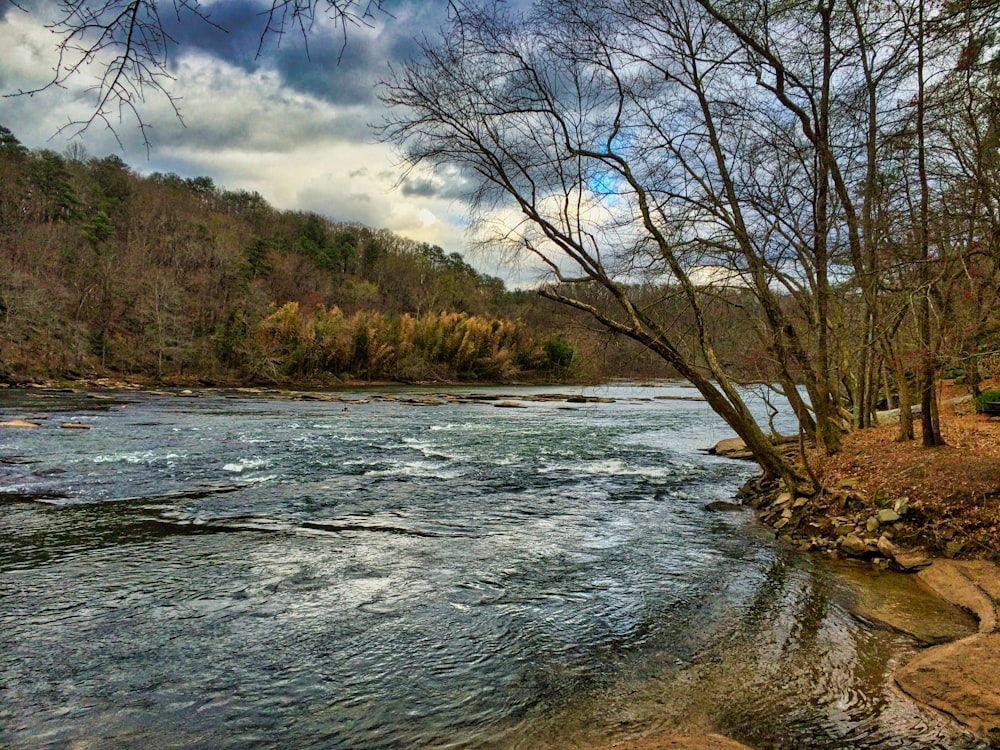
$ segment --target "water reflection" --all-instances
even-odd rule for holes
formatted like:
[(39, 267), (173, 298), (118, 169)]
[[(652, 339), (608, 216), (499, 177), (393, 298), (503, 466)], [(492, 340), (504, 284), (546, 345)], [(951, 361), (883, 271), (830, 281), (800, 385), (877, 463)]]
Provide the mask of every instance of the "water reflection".
[(678, 734), (695, 735), (717, 732), (758, 748), (936, 748), (983, 750), (991, 746), (933, 711), (920, 708), (894, 690), (890, 681), (894, 667), (914, 653), (916, 646), (912, 639), (883, 628), (872, 628), (851, 612), (858, 598), (871, 596), (871, 589), (900, 584), (912, 606), (950, 620), (957, 636), (975, 632), (975, 622), (901, 576), (778, 554), (749, 589), (743, 588), (748, 581), (713, 592), (732, 605), (720, 618), (709, 601), (687, 621), (688, 632), (618, 662), (605, 683), (581, 692), (545, 714), (518, 721), (490, 738), (476, 737), (470, 746), (533, 748), (603, 748), (633, 740)]

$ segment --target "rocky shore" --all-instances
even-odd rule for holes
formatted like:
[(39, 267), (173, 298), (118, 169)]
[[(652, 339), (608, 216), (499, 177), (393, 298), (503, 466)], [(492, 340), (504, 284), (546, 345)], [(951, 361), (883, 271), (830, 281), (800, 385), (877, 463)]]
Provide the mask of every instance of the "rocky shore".
[[(805, 553), (864, 562), (877, 567), (915, 575), (921, 585), (977, 618), (979, 631), (973, 635), (930, 645), (896, 670), (892, 677), (895, 687), (915, 701), (954, 718), (992, 745), (1000, 748), (1000, 570), (1000, 547), (998, 543), (1000, 490), (1000, 420), (973, 413), (951, 402), (946, 419), (948, 446), (929, 450), (897, 442), (893, 425), (853, 433), (842, 454), (827, 460), (813, 453), (809, 457), (824, 486), (815, 496), (794, 495), (775, 485), (762, 487), (752, 481), (742, 488), (738, 497), (780, 541)], [(891, 608), (874, 608), (864, 616), (903, 632), (911, 632)], [(709, 452), (743, 459), (739, 441), (726, 440)]]
[(738, 499), (756, 510), (760, 520), (774, 530), (780, 540), (805, 552), (815, 552), (835, 558), (842, 557), (866, 560), (875, 565), (911, 573), (930, 565), (933, 559), (921, 548), (896, 543), (897, 525), (912, 511), (908, 497), (870, 499), (858, 494), (850, 483), (845, 486), (824, 490), (815, 496), (796, 495), (773, 487), (760, 488), (751, 482), (741, 489)]

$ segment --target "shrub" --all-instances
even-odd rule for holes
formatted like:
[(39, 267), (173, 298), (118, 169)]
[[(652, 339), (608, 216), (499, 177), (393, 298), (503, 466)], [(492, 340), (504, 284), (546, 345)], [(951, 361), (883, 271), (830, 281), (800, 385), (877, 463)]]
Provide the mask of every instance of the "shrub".
[(555, 367), (564, 369), (569, 367), (572, 362), (575, 352), (574, 347), (568, 342), (560, 336), (556, 335), (545, 343), (545, 350), (550, 363)]
[(988, 404), (1000, 402), (1000, 389), (991, 390), (982, 392), (979, 396), (974, 399), (974, 403), (976, 411), (982, 413), (991, 410)]

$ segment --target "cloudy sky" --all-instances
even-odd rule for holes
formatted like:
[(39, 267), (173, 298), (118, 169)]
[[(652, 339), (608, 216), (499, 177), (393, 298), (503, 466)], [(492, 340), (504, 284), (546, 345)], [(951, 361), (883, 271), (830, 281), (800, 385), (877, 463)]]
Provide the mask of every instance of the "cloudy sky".
[[(379, 123), (383, 110), (373, 91), (378, 80), (387, 77), (389, 66), (416, 54), (420, 37), (433, 38), (446, 19), (446, 0), (388, 0), (384, 4), (391, 15), (375, 14), (370, 27), (356, 25), (344, 32), (325, 20), (318, 21), (308, 34), (308, 51), (300, 33), (259, 41), (266, 19), (258, 14), (271, 0), (202, 0), (201, 5), (217, 27), (186, 14), (178, 24), (170, 2), (160, 2), (162, 16), (179, 45), (170, 49), (169, 69), (175, 79), (167, 84), (184, 120), (177, 119), (167, 98), (151, 91), (140, 108), (148, 130), (149, 152), (133, 117), (115, 123), (115, 134), (98, 122), (77, 139), (96, 157), (117, 152), (137, 173), (174, 172), (184, 177), (208, 175), (221, 187), (257, 191), (278, 208), (314, 211), (338, 221), (357, 222), (442, 246), (447, 251), (466, 252), (465, 207), (453, 198), (459, 186), (445, 175), (417, 174), (400, 183), (402, 171), (398, 154), (378, 142), (370, 124)], [(9, 0), (0, 0), (0, 93), (39, 88), (52, 78), (59, 38), (46, 26), (55, 16), (53, 0), (22, 0), (23, 12)], [(62, 125), (92, 115), (94, 99), (89, 91), (97, 65), (70, 80), (65, 88), (53, 88), (33, 96), (0, 99), (0, 121), (28, 147), (64, 151), (70, 140), (57, 132)], [(514, 284), (519, 280), (486, 257), (466, 255), (472, 265)]]

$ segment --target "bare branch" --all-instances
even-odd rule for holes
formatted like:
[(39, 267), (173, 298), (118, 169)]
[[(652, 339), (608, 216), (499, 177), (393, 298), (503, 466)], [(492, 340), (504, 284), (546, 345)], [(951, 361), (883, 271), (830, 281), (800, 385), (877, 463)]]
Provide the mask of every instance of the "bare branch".
[[(46, 26), (57, 38), (57, 56), (51, 79), (40, 87), (8, 93), (3, 97), (32, 96), (53, 88), (66, 88), (74, 80), (96, 70), (88, 90), (93, 97), (93, 105), (87, 117), (69, 122), (57, 132), (78, 135), (100, 122), (113, 132), (121, 145), (118, 130), (126, 119), (135, 119), (148, 151), (150, 144), (147, 132), (151, 126), (144, 118), (142, 110), (150, 97), (161, 96), (168, 101), (176, 117), (183, 123), (178, 99), (170, 92), (174, 77), (171, 71), (173, 51), (182, 43), (171, 35), (161, 13), (161, 3), (154, 0), (58, 0), (56, 18)], [(328, 18), (343, 34), (341, 54), (347, 43), (349, 28), (373, 25), (378, 14), (383, 13), (383, 0), (272, 0), (271, 8), (259, 14), (265, 21), (257, 50), (259, 56), (268, 37), (275, 37), (279, 44), (288, 30), (297, 30), (305, 41), (320, 18)], [(200, 0), (172, 0), (172, 10), (178, 22), (206, 23), (223, 33), (227, 30), (212, 20), (210, 12)], [(14, 0), (7, 0), (19, 10), (31, 12)]]

